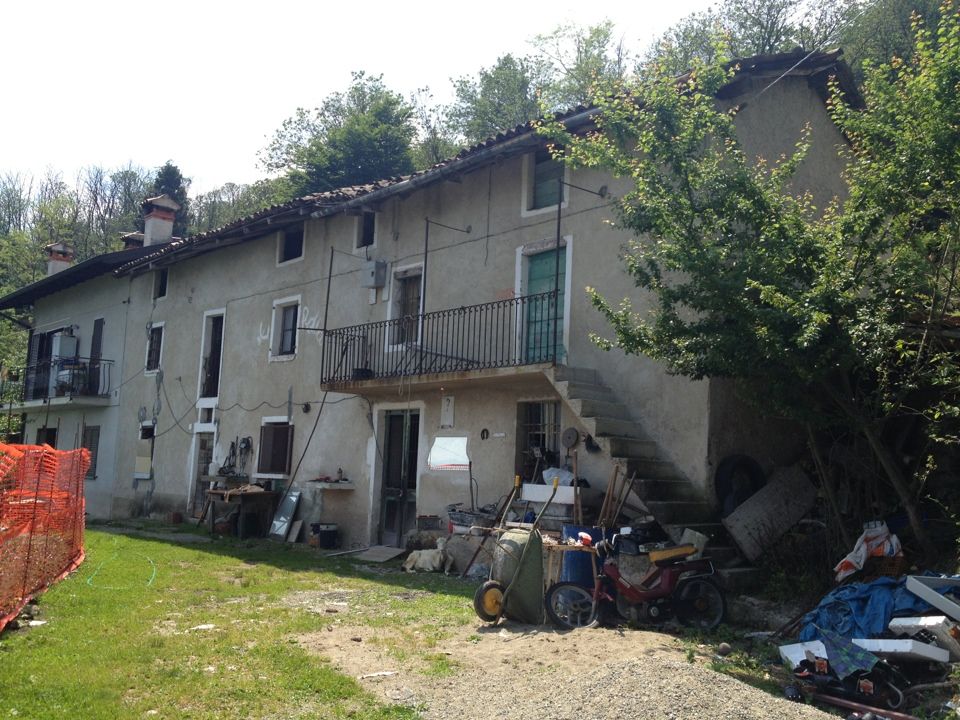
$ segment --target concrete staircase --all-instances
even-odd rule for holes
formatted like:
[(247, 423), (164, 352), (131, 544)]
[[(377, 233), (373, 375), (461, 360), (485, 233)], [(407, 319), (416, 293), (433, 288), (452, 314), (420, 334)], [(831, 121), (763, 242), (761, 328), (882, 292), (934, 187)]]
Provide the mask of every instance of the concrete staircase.
[(581, 425), (613, 463), (619, 464), (628, 477), (637, 472), (635, 491), (647, 509), (675, 542), (687, 527), (710, 536), (707, 555), (713, 559), (726, 587), (731, 591), (746, 590), (759, 579), (757, 568), (743, 567), (745, 563), (718, 520), (714, 507), (700, 496), (696, 486), (662, 455), (656, 443), (648, 438), (639, 423), (632, 419), (629, 409), (608, 386), (602, 383), (596, 370), (559, 366), (546, 371), (547, 377), (563, 401), (578, 418)]

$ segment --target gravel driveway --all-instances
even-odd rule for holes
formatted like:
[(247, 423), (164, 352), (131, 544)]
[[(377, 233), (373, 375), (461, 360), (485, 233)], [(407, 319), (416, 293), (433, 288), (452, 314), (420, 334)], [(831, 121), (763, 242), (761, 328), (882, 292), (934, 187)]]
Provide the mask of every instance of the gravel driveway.
[(836, 718), (812, 707), (788, 702), (686, 659), (685, 647), (675, 637), (659, 633), (598, 628), (561, 633), (552, 629), (508, 623), (494, 628), (482, 625), (464, 627), (433, 649), (434, 660), (441, 658), (441, 673), (424, 665), (422, 658), (398, 660), (382, 630), (353, 626), (336, 627), (302, 637), (300, 642), (311, 651), (329, 658), (340, 670), (358, 678), (363, 687), (387, 701), (416, 707), (426, 720), (485, 720), (495, 718), (570, 720), (680, 720), (691, 719), (808, 720)]

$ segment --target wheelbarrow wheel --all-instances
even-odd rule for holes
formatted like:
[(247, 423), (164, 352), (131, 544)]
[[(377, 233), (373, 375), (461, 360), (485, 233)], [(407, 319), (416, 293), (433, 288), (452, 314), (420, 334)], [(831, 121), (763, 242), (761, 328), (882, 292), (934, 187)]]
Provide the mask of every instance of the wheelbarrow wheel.
[(482, 584), (475, 593), (473, 602), (475, 611), (482, 621), (489, 622), (495, 622), (501, 613), (505, 588), (503, 584), (497, 581), (489, 580)]
[(552, 585), (547, 591), (545, 598), (545, 609), (552, 622), (562, 629), (574, 629), (584, 627), (596, 627), (599, 623), (598, 611), (593, 599), (593, 593), (581, 586), (570, 582), (560, 582)]

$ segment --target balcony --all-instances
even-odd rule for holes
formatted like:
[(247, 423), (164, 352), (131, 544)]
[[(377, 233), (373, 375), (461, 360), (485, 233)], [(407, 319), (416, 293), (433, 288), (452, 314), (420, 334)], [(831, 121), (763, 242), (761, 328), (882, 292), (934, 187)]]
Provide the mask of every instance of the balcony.
[(510, 369), (552, 364), (562, 359), (563, 319), (555, 316), (555, 291), (403, 317), (389, 320), (327, 330), (324, 335), (322, 382), (328, 388), (375, 384), (390, 384), (391, 379), (462, 374), (508, 374)]
[(18, 372), (12, 371), (0, 380), (0, 399), (5, 407), (12, 409), (25, 409), (46, 404), (55, 405), (107, 405), (111, 389), (113, 360), (82, 358), (77, 357), (48, 360), (33, 364)]

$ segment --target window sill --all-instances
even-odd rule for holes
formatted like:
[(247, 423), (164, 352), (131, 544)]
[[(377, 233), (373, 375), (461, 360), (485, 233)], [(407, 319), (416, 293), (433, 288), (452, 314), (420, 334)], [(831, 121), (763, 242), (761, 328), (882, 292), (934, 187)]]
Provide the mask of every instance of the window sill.
[(296, 357), (296, 353), (290, 354), (276, 355), (272, 354), (268, 357), (269, 362), (288, 362), (294, 360)]
[[(547, 214), (548, 213), (557, 213), (557, 204), (538, 208), (528, 209), (521, 209), (521, 217), (524, 218)], [(561, 204), (561, 210), (567, 208), (568, 203), (565, 199)]]
[(161, 368), (158, 368), (150, 370), (145, 369), (143, 373), (145, 377), (150, 377), (155, 376), (159, 373), (160, 369)]
[(300, 256), (286, 260), (278, 260), (276, 264), (276, 268), (284, 267), (295, 264), (303, 260), (305, 256), (301, 255)]
[(263, 473), (257, 472), (253, 474), (253, 477), (258, 479), (277, 480), (286, 480), (289, 478), (289, 474), (285, 473)]

